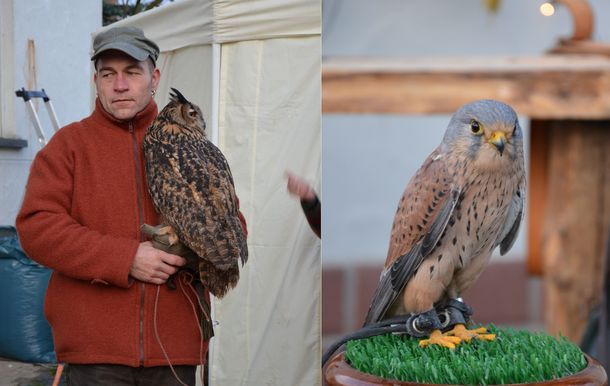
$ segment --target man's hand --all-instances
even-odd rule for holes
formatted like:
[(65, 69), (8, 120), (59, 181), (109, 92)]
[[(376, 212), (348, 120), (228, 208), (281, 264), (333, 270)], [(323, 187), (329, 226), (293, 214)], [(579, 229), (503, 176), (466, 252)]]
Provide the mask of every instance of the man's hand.
[(153, 247), (151, 241), (140, 243), (135, 256), (130, 271), (130, 276), (138, 280), (145, 282), (159, 285), (164, 284), (171, 275), (177, 272), (180, 267), (186, 264), (187, 260), (179, 256), (170, 254)]

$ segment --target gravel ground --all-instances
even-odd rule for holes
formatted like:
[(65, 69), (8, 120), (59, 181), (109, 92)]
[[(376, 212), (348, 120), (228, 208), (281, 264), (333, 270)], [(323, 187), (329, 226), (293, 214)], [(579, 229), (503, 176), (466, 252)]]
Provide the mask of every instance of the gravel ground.
[[(0, 360), (0, 386), (51, 386), (54, 378), (56, 366), (54, 365), (42, 365), (19, 362), (15, 362)], [(66, 386), (65, 381), (62, 376), (61, 386)]]

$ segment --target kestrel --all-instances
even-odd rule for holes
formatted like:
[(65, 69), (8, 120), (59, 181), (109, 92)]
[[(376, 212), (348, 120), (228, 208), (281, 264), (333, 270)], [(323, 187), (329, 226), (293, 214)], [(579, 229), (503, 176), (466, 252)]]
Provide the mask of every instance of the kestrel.
[(246, 238), (239, 219), (239, 210), (232, 175), (227, 161), (221, 152), (205, 135), (205, 122), (200, 108), (187, 100), (178, 90), (172, 88), (171, 100), (162, 110), (147, 132), (143, 145), (146, 158), (146, 171), (149, 191), (156, 209), (160, 215), (163, 226), (156, 229), (156, 236), (169, 235), (169, 244), (179, 247), (182, 242), (190, 251), (175, 252), (191, 259), (195, 255), (201, 282), (216, 297), (223, 297), (239, 280), (239, 259), (244, 265), (248, 256)]
[[(500, 245), (500, 254), (504, 254), (513, 246), (523, 214), (526, 183), (524, 170), (523, 135), (515, 112), (510, 106), (494, 100), (480, 100), (462, 106), (452, 117), (441, 143), (428, 157), (406, 187), (397, 209), (392, 229), (386, 263), (365, 321), (367, 325), (398, 315), (410, 315), (407, 328), (412, 335), (430, 338), (420, 341), (420, 345), (437, 344), (451, 348), (463, 340), (468, 341), (474, 337), (481, 339), (494, 339), (493, 334), (485, 334), (485, 329), (468, 330), (464, 327), (472, 311), (460, 299), (461, 294), (475, 282), (487, 264), (494, 249)], [(441, 332), (451, 327), (451, 331)]]

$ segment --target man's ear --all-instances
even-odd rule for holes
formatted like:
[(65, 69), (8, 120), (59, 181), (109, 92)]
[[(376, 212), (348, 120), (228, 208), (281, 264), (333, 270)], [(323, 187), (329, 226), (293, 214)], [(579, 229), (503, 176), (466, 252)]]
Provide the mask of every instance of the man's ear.
[(160, 70), (157, 68), (155, 68), (152, 74), (152, 87), (155, 91), (157, 89), (160, 79)]

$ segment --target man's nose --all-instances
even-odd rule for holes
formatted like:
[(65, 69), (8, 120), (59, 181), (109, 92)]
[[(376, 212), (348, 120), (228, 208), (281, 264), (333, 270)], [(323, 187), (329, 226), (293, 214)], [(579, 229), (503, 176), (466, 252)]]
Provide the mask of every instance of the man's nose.
[(115, 76), (114, 87), (115, 91), (125, 91), (129, 88), (126, 77), (121, 73), (118, 73), (116, 77)]

